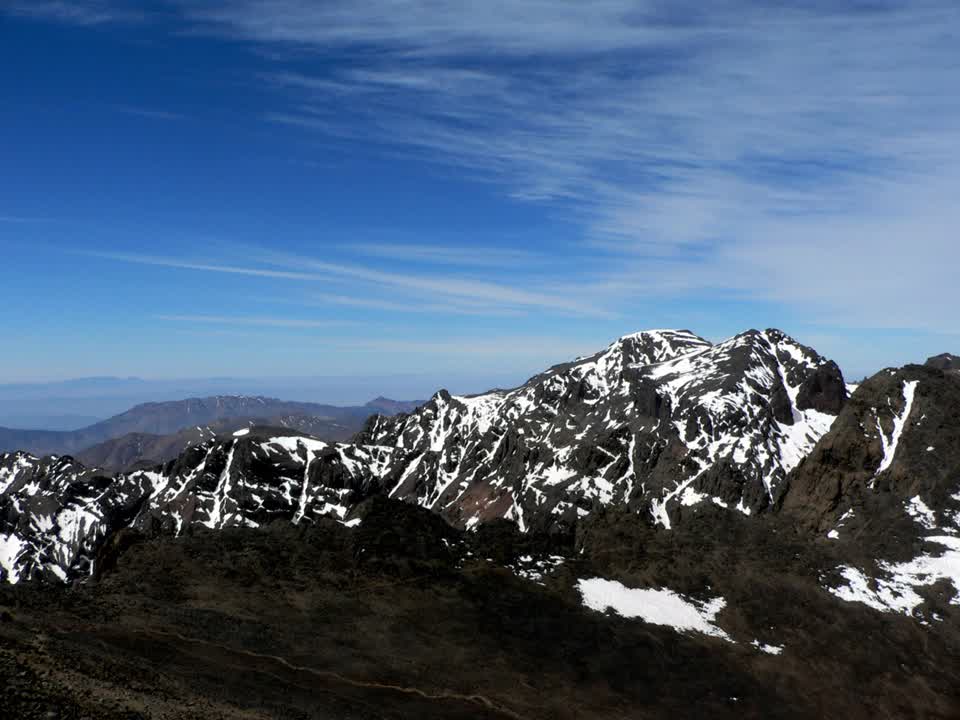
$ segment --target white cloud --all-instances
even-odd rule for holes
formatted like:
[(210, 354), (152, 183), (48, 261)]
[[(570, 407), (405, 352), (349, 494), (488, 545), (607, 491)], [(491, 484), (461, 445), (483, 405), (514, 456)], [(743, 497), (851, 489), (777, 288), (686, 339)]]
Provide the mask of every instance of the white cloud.
[[(760, 2), (674, 3), (611, 1), (584, 4), (537, 1), (470, 4), (408, 0), (384, 4), (281, 2), (233, 1), (191, 12), (211, 29), (263, 42), (345, 53), (352, 63), (321, 75), (279, 74), (271, 81), (292, 93), (290, 107), (270, 118), (329, 134), (417, 147), (433, 160), (478, 173), (516, 197), (551, 203), (583, 227), (587, 244), (627, 255), (596, 289), (606, 297), (618, 286), (625, 301), (638, 287), (680, 294), (725, 290), (798, 308), (810, 303), (827, 322), (956, 330), (960, 322), (942, 300), (947, 270), (958, 257), (950, 230), (958, 219), (949, 191), (960, 172), (960, 96), (952, 89), (960, 69), (960, 7), (946, 0), (863, 5), (821, 3), (792, 8)], [(330, 98), (347, 98), (340, 113), (329, 110)], [(364, 45), (378, 47), (377, 55), (352, 51)]]
[(410, 273), (385, 271), (362, 266), (321, 261), (306, 257), (271, 253), (263, 255), (262, 260), (275, 265), (294, 268), (301, 268), (319, 273), (340, 276), (381, 286), (389, 286), (441, 296), (447, 296), (488, 303), (498, 307), (535, 307), (559, 313), (590, 316), (610, 316), (609, 312), (586, 301), (563, 294), (555, 294), (476, 278), (450, 275), (418, 275)]
[[(529, 279), (489, 280), (452, 274), (386, 272), (366, 265), (315, 261), (204, 264), (153, 258), (139, 261), (190, 269), (298, 280), (339, 278), (363, 288), (380, 287), (422, 296), (426, 305), (450, 302), (511, 310), (538, 308), (589, 316), (613, 315), (638, 297), (731, 294), (739, 298), (777, 302), (829, 324), (960, 331), (960, 318), (945, 299), (957, 261), (955, 189), (960, 178), (960, 95), (953, 90), (960, 71), (960, 7), (952, 0), (788, 5), (757, 0), (715, 2), (500, 0), (474, 4), (442, 0), (394, 0), (376, 3), (296, 0), (217, 0), (178, 3), (192, 29), (256, 43), (258, 48), (292, 50), (297, 62), (277, 61), (257, 77), (277, 92), (284, 105), (267, 112), (270, 120), (328, 135), (375, 142), (386, 151), (404, 149), (495, 184), (514, 197), (540, 203), (583, 229), (584, 247), (619, 255), (604, 272), (578, 273), (574, 282), (528, 269)], [(465, 246), (432, 256), (433, 264), (483, 268), (485, 254)], [(77, 3), (42, 2), (28, 5), (67, 19)], [(403, 251), (371, 244), (359, 249), (372, 259), (398, 259)], [(408, 247), (408, 258), (426, 262), (431, 253)], [(325, 59), (309, 72), (311, 52)], [(99, 12), (120, 6), (92, 3)]]
[(378, 3), (357, 4), (346, 0), (318, 3), (307, 0), (228, 0), (224, 2), (191, 2), (182, 2), (188, 15), (219, 30), (261, 41), (291, 43), (315, 48), (387, 43), (406, 55), (435, 56), (496, 52), (525, 56), (544, 51), (568, 53), (635, 47), (638, 43), (655, 45), (663, 40), (663, 32), (644, 21), (657, 15), (659, 3), (618, 0), (597, 0), (591, 3), (567, 3), (554, 0), (490, 0), (479, 5), (451, 0), (394, 0)]

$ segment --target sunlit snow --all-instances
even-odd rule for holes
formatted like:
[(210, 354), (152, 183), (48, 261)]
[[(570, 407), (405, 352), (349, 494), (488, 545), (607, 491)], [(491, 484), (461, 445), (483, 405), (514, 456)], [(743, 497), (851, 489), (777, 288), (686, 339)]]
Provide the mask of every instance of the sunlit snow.
[(906, 502), (906, 511), (913, 519), (925, 528), (929, 530), (936, 528), (936, 518), (934, 513), (922, 500), (918, 495)]
[(877, 578), (874, 584), (860, 569), (842, 566), (839, 570), (847, 585), (829, 589), (831, 593), (848, 602), (861, 602), (877, 610), (897, 612), (909, 615), (923, 602), (923, 598), (916, 592), (916, 588), (931, 585), (945, 579), (953, 583), (954, 593), (951, 604), (960, 605), (960, 538), (948, 536), (925, 537), (925, 541), (943, 546), (943, 553), (938, 556), (924, 554), (906, 563), (895, 564), (882, 562), (878, 563), (887, 578)]
[(734, 642), (728, 634), (714, 624), (716, 616), (726, 605), (724, 598), (717, 598), (705, 603), (695, 603), (668, 589), (643, 589), (629, 588), (616, 581), (600, 578), (580, 579), (577, 584), (585, 606), (600, 612), (610, 609), (624, 618), (639, 618), (648, 623), (669, 626), (680, 632), (693, 631)]
[(894, 426), (889, 440), (883, 431), (878, 418), (877, 425), (884, 453), (883, 459), (876, 472), (876, 476), (889, 469), (894, 459), (899, 442), (912, 408), (918, 381), (906, 381), (903, 387), (904, 407), (902, 412), (894, 417)]
[(758, 640), (754, 640), (751, 644), (756, 648), (762, 652), (773, 655), (778, 655), (782, 654), (784, 647), (775, 645), (762, 643)]
[(19, 557), (26, 547), (22, 540), (16, 535), (7, 535), (0, 533), (0, 567), (5, 571), (7, 582), (11, 584), (18, 582), (19, 578), (19, 572), (16, 562)]

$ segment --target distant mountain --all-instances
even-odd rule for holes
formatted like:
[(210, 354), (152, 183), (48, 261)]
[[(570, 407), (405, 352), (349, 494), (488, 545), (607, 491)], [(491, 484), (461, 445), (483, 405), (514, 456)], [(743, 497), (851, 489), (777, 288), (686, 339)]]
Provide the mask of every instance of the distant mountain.
[[(183, 399), (242, 395), (294, 399), (299, 401), (346, 407), (360, 406), (379, 394), (392, 398), (429, 398), (438, 387), (454, 387), (463, 393), (483, 391), (487, 388), (514, 385), (519, 378), (515, 373), (472, 375), (465, 369), (456, 373), (446, 373), (441, 376), (426, 374), (405, 374), (284, 377), (219, 377), (148, 380), (133, 378), (90, 378), (56, 382), (0, 384), (0, 427), (53, 430), (76, 430), (121, 413), (140, 404), (178, 401)], [(87, 422), (63, 421), (58, 416), (84, 416), (92, 419)]]
[[(389, 404), (404, 408), (417, 404), (392, 401), (381, 398), (372, 402), (370, 406), (344, 407), (323, 404), (285, 401), (257, 396), (215, 396), (178, 401), (142, 404), (106, 420), (75, 431), (49, 431), (0, 428), (0, 451), (20, 450), (36, 455), (77, 454), (92, 447), (130, 434), (162, 436), (173, 434), (192, 428), (203, 435), (203, 428), (224, 420), (230, 420), (229, 426), (234, 428), (254, 422), (262, 424), (279, 424), (281, 418), (315, 418), (312, 429), (321, 430), (332, 439), (345, 439), (361, 428), (365, 419), (375, 413), (383, 413)], [(289, 426), (303, 427), (306, 433), (309, 424), (301, 422)]]
[(367, 403), (364, 407), (384, 415), (395, 415), (412, 412), (425, 403), (425, 401), (398, 401), (387, 398), (381, 396)]

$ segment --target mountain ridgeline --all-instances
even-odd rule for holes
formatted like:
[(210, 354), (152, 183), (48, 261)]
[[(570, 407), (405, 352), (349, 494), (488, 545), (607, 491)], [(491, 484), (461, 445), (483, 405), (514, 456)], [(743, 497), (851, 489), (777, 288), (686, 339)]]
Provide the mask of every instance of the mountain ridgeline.
[[(41, 459), (21, 451), (0, 456), (0, 528), (9, 547), (3, 569), (8, 578), (49, 574), (66, 579), (90, 573), (100, 543), (122, 527), (161, 527), (178, 535), (191, 527), (259, 527), (279, 518), (298, 523), (326, 516), (346, 521), (357, 504), (372, 494), (382, 494), (431, 509), (457, 527), (469, 528), (501, 518), (514, 521), (522, 529), (570, 525), (605, 507), (623, 506), (645, 521), (667, 528), (708, 504), (750, 517), (783, 503), (788, 477), (823, 439), (849, 400), (839, 367), (778, 331), (748, 331), (716, 346), (687, 331), (661, 330), (627, 335), (593, 356), (550, 368), (516, 389), (458, 398), (442, 390), (411, 414), (373, 416), (352, 443), (325, 442), (290, 427), (239, 429), (225, 436), (210, 434), (165, 464), (110, 475), (87, 467), (68, 455)], [(203, 403), (185, 406), (198, 420), (233, 414), (237, 409)], [(154, 419), (148, 429), (167, 429), (162, 420)]]

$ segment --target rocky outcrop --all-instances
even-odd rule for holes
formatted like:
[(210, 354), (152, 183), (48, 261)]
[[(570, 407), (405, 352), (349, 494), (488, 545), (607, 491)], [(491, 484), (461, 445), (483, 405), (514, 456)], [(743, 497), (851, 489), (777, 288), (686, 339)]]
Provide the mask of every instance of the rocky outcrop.
[(960, 356), (944, 353), (939, 355), (928, 358), (926, 362), (926, 366), (945, 371), (950, 370), (960, 370)]
[(797, 518), (805, 526), (824, 532), (846, 513), (867, 503), (887, 503), (901, 509), (904, 501), (917, 496), (936, 513), (952, 512), (954, 496), (960, 489), (960, 378), (930, 366), (909, 365), (903, 368), (882, 370), (862, 384), (841, 412), (833, 426), (791, 476), (780, 501), (783, 510)]

